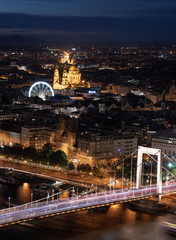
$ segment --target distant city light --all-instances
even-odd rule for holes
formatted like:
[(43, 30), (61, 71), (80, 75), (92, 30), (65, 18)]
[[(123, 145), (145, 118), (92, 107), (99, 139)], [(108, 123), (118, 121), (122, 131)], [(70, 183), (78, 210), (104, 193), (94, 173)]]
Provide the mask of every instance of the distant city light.
[(90, 91), (92, 90), (88, 91), (88, 93), (92, 94), (97, 92), (95, 91)]
[(76, 163), (79, 161), (75, 158), (74, 160), (73, 158), (73, 162)]
[(172, 163), (170, 161), (168, 164), (169, 169), (170, 168), (172, 167)]

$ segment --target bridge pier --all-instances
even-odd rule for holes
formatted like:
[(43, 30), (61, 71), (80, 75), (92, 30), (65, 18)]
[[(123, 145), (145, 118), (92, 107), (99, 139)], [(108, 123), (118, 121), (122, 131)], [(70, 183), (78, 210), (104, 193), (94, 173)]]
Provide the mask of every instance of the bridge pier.
[(136, 184), (136, 188), (139, 189), (141, 188), (141, 184), (142, 170), (143, 154), (156, 155), (157, 157), (157, 193), (161, 194), (162, 192), (162, 164), (161, 153), (161, 149), (150, 148), (146, 147), (139, 146), (138, 148), (137, 165), (137, 173)]
[(160, 203), (162, 200), (162, 195), (159, 195), (158, 200)]

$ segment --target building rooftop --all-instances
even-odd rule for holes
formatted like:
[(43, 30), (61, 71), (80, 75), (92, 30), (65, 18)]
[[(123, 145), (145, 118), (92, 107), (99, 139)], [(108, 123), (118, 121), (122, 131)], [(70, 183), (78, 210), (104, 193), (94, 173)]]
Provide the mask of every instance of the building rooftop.
[(176, 126), (172, 127), (174, 128), (170, 128), (162, 130), (153, 135), (153, 137), (162, 138), (170, 138), (168, 139), (172, 138), (176, 139)]

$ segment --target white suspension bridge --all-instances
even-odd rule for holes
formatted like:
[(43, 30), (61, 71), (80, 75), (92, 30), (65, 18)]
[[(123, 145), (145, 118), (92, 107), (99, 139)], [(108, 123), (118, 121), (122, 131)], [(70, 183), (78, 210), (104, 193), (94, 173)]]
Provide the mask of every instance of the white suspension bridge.
[[(134, 201), (155, 196), (159, 196), (167, 194), (171, 194), (176, 192), (176, 176), (162, 165), (162, 154), (170, 161), (175, 165), (175, 162), (163, 153), (161, 151), (161, 149), (148, 148), (144, 147), (139, 147), (136, 151), (130, 154), (131, 157), (134, 153), (138, 151), (136, 171), (136, 186), (130, 185), (133, 187), (127, 188), (124, 187), (124, 162), (129, 156), (114, 164), (114, 169), (118, 164), (122, 163), (122, 188), (120, 189), (110, 188), (109, 190), (107, 186), (111, 185), (117, 179), (115, 178), (107, 183), (104, 187), (100, 187), (95, 185), (84, 194), (79, 194), (77, 189), (77, 195), (70, 198), (60, 198), (64, 191), (72, 191), (74, 187), (71, 187), (58, 193), (53, 194), (41, 199), (17, 206), (3, 209), (0, 210), (0, 227), (2, 227), (27, 221), (37, 218), (42, 218), (47, 217), (79, 211), (93, 208), (105, 206), (117, 203), (121, 203), (130, 201)], [(142, 184), (142, 169), (143, 157), (144, 153), (148, 155), (152, 161), (157, 163), (157, 180), (156, 184), (152, 184), (152, 174), (150, 180), (150, 184), (146, 185)], [(170, 175), (172, 179), (163, 183), (162, 180), (162, 168)], [(132, 166), (132, 157), (131, 159), (131, 168), (130, 173), (131, 185), (134, 172)], [(155, 156), (158, 156), (156, 161)], [(152, 172), (152, 166), (151, 168), (151, 174)]]

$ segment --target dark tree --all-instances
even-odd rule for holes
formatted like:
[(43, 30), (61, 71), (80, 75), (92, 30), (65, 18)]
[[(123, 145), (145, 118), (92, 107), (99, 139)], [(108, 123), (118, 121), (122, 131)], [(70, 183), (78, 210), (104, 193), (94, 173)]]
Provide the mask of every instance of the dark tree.
[(51, 165), (58, 165), (63, 167), (67, 167), (68, 165), (67, 155), (65, 154), (66, 153), (60, 150), (59, 150), (55, 152), (53, 152), (53, 153), (50, 159), (51, 159)]
[(68, 167), (69, 170), (74, 170), (75, 168), (74, 164), (72, 163), (74, 162), (69, 162)]
[(48, 161), (46, 162), (50, 162), (50, 159), (53, 153), (53, 149), (51, 144), (49, 143), (48, 143), (44, 145), (42, 149), (42, 152), (41, 153), (45, 162)]
[(35, 160), (38, 158), (38, 153), (36, 149), (36, 148), (31, 147), (27, 147), (23, 149), (23, 154), (24, 158), (29, 158)]
[(79, 166), (78, 164), (77, 170), (79, 171), (90, 172), (92, 169), (90, 165), (88, 164), (80, 164)]

